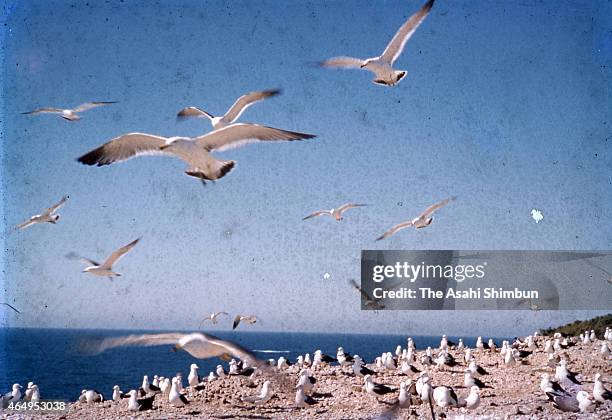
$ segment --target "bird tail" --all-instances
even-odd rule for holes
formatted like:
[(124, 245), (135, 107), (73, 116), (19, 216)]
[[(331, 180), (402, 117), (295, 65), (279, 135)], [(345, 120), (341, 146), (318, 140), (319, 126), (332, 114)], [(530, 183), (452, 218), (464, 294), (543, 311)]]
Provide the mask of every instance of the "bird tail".
[(218, 180), (223, 177), (232, 170), (235, 164), (235, 161), (215, 160), (210, 168), (210, 172), (207, 171), (206, 173), (202, 170), (198, 168), (192, 168), (184, 172), (188, 175), (201, 179), (203, 181), (207, 180), (212, 181)]
[(233, 169), (235, 165), (235, 161), (231, 160), (217, 160), (214, 165), (212, 169), (213, 169), (213, 180), (222, 178)]

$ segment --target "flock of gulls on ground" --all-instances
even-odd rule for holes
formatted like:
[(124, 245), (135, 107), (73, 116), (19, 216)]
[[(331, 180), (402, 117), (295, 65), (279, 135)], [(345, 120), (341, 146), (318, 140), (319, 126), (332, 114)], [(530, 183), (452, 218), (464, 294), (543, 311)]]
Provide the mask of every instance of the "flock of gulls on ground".
[[(459, 343), (451, 343), (444, 335), (436, 355), (431, 348), (419, 353), (410, 338), (406, 348), (397, 347), (395, 354), (384, 353), (369, 365), (357, 355), (351, 356), (340, 347), (334, 359), (317, 350), (312, 359), (308, 353), (292, 364), (282, 356), (277, 360), (262, 360), (240, 345), (200, 332), (187, 334), (175, 333), (136, 335), (100, 340), (95, 347), (97, 352), (124, 346), (172, 345), (173, 350), (184, 350), (199, 359), (218, 357), (229, 362), (229, 373), (221, 365), (205, 379), (199, 376), (197, 364), (191, 364), (185, 388), (181, 373), (172, 378), (154, 376), (152, 382), (145, 374), (141, 388), (123, 393), (118, 385), (112, 388), (112, 399), (116, 402), (126, 398), (128, 410), (141, 411), (153, 408), (156, 399), (165, 398), (172, 405), (181, 407), (189, 404), (189, 397), (202, 390), (208, 381), (215, 381), (234, 376), (248, 377), (251, 381), (260, 376), (265, 378), (258, 393), (241, 397), (242, 402), (258, 405), (266, 404), (275, 393), (275, 387), (286, 386), (292, 374), (297, 373), (297, 384), (291, 387), (295, 392), (295, 407), (303, 407), (318, 403), (316, 398), (326, 398), (315, 391), (317, 369), (322, 365), (337, 363), (343, 372), (363, 379), (362, 388), (365, 393), (378, 397), (390, 393), (398, 393), (397, 400), (389, 407), (389, 412), (427, 402), (435, 418), (433, 405), (441, 407), (459, 407), (474, 411), (480, 404), (480, 389), (486, 387), (486, 370), (476, 363), (476, 352), (499, 352), (503, 364), (527, 363), (532, 352), (542, 351), (549, 354), (548, 366), (555, 369), (554, 376), (542, 374), (541, 390), (559, 410), (584, 413), (595, 403), (601, 403), (611, 398), (611, 393), (604, 388), (599, 374), (595, 375), (592, 393), (580, 388), (581, 383), (576, 374), (568, 370), (566, 361), (559, 356), (562, 349), (575, 344), (575, 340), (556, 336), (543, 342), (543, 349), (537, 344), (544, 339), (536, 334), (510, 344), (506, 341), (498, 351), (492, 340), (485, 344), (480, 337), (474, 351)], [(77, 159), (81, 164), (103, 166), (145, 155), (159, 155), (179, 158), (187, 164), (186, 174), (203, 182), (220, 180), (234, 168), (236, 161), (219, 159), (211, 154), (242, 146), (252, 142), (311, 140), (315, 135), (249, 123), (236, 123), (237, 119), (252, 104), (280, 94), (280, 90), (268, 90), (249, 93), (240, 97), (223, 116), (215, 116), (194, 106), (182, 109), (176, 116), (180, 119), (193, 117), (210, 119), (213, 131), (197, 137), (166, 137), (144, 133), (128, 133), (112, 139)], [(393, 65), (402, 52), (406, 43), (431, 10), (435, 0), (430, 0), (403, 24), (380, 56), (366, 59), (335, 57), (321, 63), (322, 67), (363, 69), (374, 73), (373, 83), (394, 87), (406, 76), (406, 71), (393, 69)], [(71, 252), (67, 257), (83, 261), (87, 266), (83, 272), (112, 279), (120, 275), (112, 267), (140, 241), (136, 239), (114, 252), (101, 263)], [(456, 366), (464, 363), (465, 367), (464, 385), (469, 391), (465, 398), (460, 398), (451, 386), (433, 383), (433, 370)], [(382, 240), (408, 227), (422, 228), (432, 224), (432, 214), (452, 201), (454, 197), (435, 203), (414, 219), (395, 225), (376, 239)], [(116, 102), (87, 102), (73, 109), (43, 108), (24, 113), (30, 115), (54, 113), (69, 121), (79, 121), (81, 112)], [(56, 224), (61, 216), (57, 213), (69, 198), (65, 195), (59, 202), (17, 226), (20, 230), (41, 223)], [(2, 396), (2, 406), (6, 407), (11, 402), (40, 400), (40, 389), (31, 381), (22, 395), (20, 384), (14, 384), (11, 392)], [(397, 389), (374, 381), (377, 373), (385, 370), (397, 371), (409, 377)], [(362, 207), (366, 204), (347, 203), (335, 209), (315, 211), (303, 219), (329, 216), (340, 222), (347, 210)], [(78, 402), (90, 403), (101, 402), (104, 398), (101, 392), (84, 389)], [(600, 352), (609, 358), (612, 331), (607, 328)], [(234, 330), (241, 322), (252, 324), (258, 320), (255, 315), (236, 315), (233, 324)], [(216, 324), (223, 312), (215, 312), (201, 321)], [(597, 340), (593, 331), (580, 337), (584, 344)], [(463, 362), (456, 360), (450, 350), (464, 352)], [(15, 311), (20, 312), (9, 303), (2, 303)], [(351, 283), (359, 292), (364, 293), (356, 283)], [(414, 367), (418, 357), (421, 369)]]
[[(112, 388), (112, 400), (120, 404), (127, 398), (127, 410), (144, 411), (153, 409), (164, 400), (176, 407), (186, 407), (214, 381), (231, 381), (235, 378), (241, 378), (240, 385), (244, 395), (238, 397), (241, 402), (254, 406), (263, 406), (274, 397), (276, 391), (295, 395), (292, 407), (297, 408), (310, 407), (333, 395), (317, 391), (317, 376), (327, 366), (338, 366), (340, 375), (358, 378), (361, 390), (382, 404), (381, 418), (392, 418), (403, 409), (413, 408), (424, 403), (429, 405), (429, 411), (434, 419), (436, 409), (461, 409), (469, 412), (477, 409), (481, 403), (480, 390), (493, 387), (487, 384), (488, 371), (476, 361), (488, 354), (497, 366), (510, 369), (516, 365), (532, 365), (536, 354), (548, 355), (539, 359), (542, 366), (531, 366), (542, 372), (539, 388), (554, 407), (564, 412), (583, 413), (593, 410), (595, 405), (603, 404), (612, 399), (612, 393), (604, 387), (600, 373), (576, 373), (568, 368), (565, 350), (578, 345), (580, 353), (587, 357), (603, 357), (608, 364), (611, 359), (612, 330), (607, 328), (600, 340), (593, 331), (586, 331), (578, 337), (565, 337), (558, 333), (551, 337), (540, 336), (537, 332), (525, 338), (516, 338), (512, 343), (504, 341), (499, 349), (493, 339), (485, 341), (479, 336), (474, 349), (465, 346), (461, 338), (456, 344), (443, 335), (439, 347), (435, 351), (430, 347), (423, 351), (417, 351), (413, 339), (408, 337), (406, 347), (397, 346), (394, 353), (384, 352), (369, 364), (358, 355), (350, 355), (340, 346), (334, 358), (317, 350), (312, 354), (300, 355), (293, 363), (282, 356), (277, 359), (260, 360), (253, 352), (235, 343), (204, 333), (167, 333), (136, 335), (108, 338), (87, 342), (90, 351), (100, 353), (117, 347), (170, 345), (173, 351), (184, 350), (199, 360), (216, 357), (229, 362), (229, 371), (219, 365), (205, 377), (200, 377), (198, 364), (191, 363), (186, 387), (181, 372), (170, 378), (154, 375), (152, 381), (145, 374), (140, 389), (123, 392), (118, 384)], [(2, 397), (3, 408), (16, 401), (40, 401), (41, 395), (38, 386), (31, 381), (22, 395), (20, 384), (14, 384), (12, 390)], [(463, 365), (463, 382), (455, 387), (468, 389), (461, 397), (450, 384), (435, 383), (434, 379), (437, 373), (454, 369)], [(105, 398), (102, 393), (93, 389), (83, 389), (77, 402), (91, 404), (102, 402)], [(388, 373), (400, 376), (399, 387), (376, 382), (375, 377)], [(388, 394), (398, 396), (390, 401), (379, 400)], [(589, 392), (584, 384), (588, 382), (594, 384)], [(220, 313), (214, 313), (209, 318), (214, 321)]]

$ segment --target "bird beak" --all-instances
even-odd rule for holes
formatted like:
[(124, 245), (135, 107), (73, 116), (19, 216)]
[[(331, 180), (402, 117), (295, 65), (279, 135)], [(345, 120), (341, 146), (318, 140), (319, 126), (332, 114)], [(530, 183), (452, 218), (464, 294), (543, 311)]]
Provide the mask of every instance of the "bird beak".
[(169, 145), (162, 145), (164, 146), (160, 146), (159, 150), (162, 151), (169, 147)]

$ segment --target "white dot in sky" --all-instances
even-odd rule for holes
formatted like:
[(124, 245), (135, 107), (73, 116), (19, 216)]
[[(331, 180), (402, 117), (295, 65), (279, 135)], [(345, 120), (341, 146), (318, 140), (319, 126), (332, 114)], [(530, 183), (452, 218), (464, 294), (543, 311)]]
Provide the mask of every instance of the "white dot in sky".
[(329, 272), (325, 272), (323, 275), (323, 279), (325, 280), (329, 280), (331, 278), (331, 274)]
[(541, 211), (535, 208), (531, 210), (531, 216), (536, 223), (539, 223), (544, 217)]

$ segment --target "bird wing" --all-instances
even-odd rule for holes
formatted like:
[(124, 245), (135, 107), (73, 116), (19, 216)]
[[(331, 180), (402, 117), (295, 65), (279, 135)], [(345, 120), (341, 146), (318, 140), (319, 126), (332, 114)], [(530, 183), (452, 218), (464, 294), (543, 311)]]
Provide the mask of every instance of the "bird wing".
[(24, 229), (33, 225), (37, 223), (37, 221), (33, 219), (30, 219), (16, 226), (16, 229), (21, 230), (19, 229)]
[(410, 38), (429, 13), (434, 3), (434, 0), (429, 0), (419, 11), (414, 14), (401, 26), (385, 49), (381, 57), (383, 60), (392, 65), (402, 52), (406, 43)]
[(244, 124), (240, 123), (231, 125), (196, 138), (196, 143), (209, 151), (215, 150), (221, 151), (239, 147), (245, 144), (260, 141), (288, 141), (308, 139), (316, 137), (315, 135), (290, 131), (264, 126), (253, 124)]
[(337, 209), (340, 213), (342, 213), (347, 210), (351, 208), (366, 206), (366, 204), (360, 204), (348, 203), (343, 205)]
[(54, 213), (65, 204), (69, 197), (66, 195), (62, 197), (59, 202), (48, 208), (44, 213), (44, 214), (49, 215)]
[(78, 106), (72, 110), (74, 113), (83, 112), (97, 107), (102, 106), (108, 105), (116, 103), (116, 101), (98, 101), (94, 102), (90, 102), (84, 103)]
[(236, 315), (236, 317), (234, 319), (232, 329), (236, 329), (236, 328), (239, 324), (242, 318), (242, 316), (240, 315)]
[(248, 107), (255, 103), (263, 100), (270, 97), (275, 96), (281, 93), (281, 90), (277, 89), (273, 90), (257, 91), (248, 93), (239, 97), (226, 113), (223, 118), (227, 123), (231, 123), (235, 121)]
[(375, 240), (378, 241), (384, 239), (394, 234), (400, 230), (410, 227), (414, 224), (412, 220), (410, 221), (406, 221), (398, 224), (394, 226), (379, 237)]
[(159, 334), (130, 335), (119, 337), (112, 337), (97, 341), (83, 342), (85, 348), (89, 349), (94, 353), (101, 353), (112, 348), (130, 346), (151, 346), (172, 344), (176, 345), (186, 334), (182, 333), (161, 333)]
[(428, 218), (436, 211), (449, 203), (454, 200), (455, 200), (455, 196), (450, 198), (446, 199), (439, 202), (427, 208), (420, 216), (420, 218)]
[(93, 165), (102, 166), (129, 159), (137, 156), (144, 155), (159, 154), (168, 155), (169, 152), (165, 152), (159, 149), (166, 144), (166, 138), (159, 136), (142, 133), (128, 133), (115, 138), (111, 140), (99, 147), (83, 155), (77, 159), (79, 162), (88, 165)]
[(246, 402), (256, 402), (262, 399), (262, 395), (258, 394), (256, 395), (241, 397), (241, 401)]
[(202, 328), (201, 327), (204, 323), (204, 322), (208, 321), (212, 321), (212, 317), (210, 316), (206, 316), (208, 317), (204, 317), (200, 323), (198, 328)]
[(111, 268), (115, 262), (116, 262), (128, 252), (139, 242), (140, 238), (138, 238), (126, 245), (120, 248), (114, 252), (106, 259), (102, 265), (107, 268)]
[(321, 211), (316, 211), (303, 218), (302, 220), (305, 220), (323, 215), (325, 215), (323, 214), (331, 215), (331, 211), (327, 210), (319, 210)]
[(64, 256), (69, 259), (75, 260), (79, 260), (87, 264), (95, 266), (99, 266), (102, 265), (98, 262), (88, 258), (79, 255), (73, 252), (68, 253)]
[(350, 57), (342, 56), (334, 57), (326, 60), (320, 63), (320, 66), (324, 67), (333, 68), (347, 68), (360, 69), (362, 66), (364, 61), (362, 59)]
[(8, 303), (4, 302), (1, 302), (0, 304), (5, 305), (9, 307), (17, 313), (20, 314), (22, 313), (13, 306)]
[(191, 117), (207, 117), (210, 119), (214, 118), (214, 116), (207, 112), (200, 109), (196, 107), (191, 106), (189, 107), (184, 108), (177, 113), (177, 118), (179, 119), (183, 119)]
[(49, 113), (61, 113), (65, 110), (57, 108), (40, 108), (38, 109), (21, 113), (23, 115), (31, 115)]
[(214, 355), (230, 354), (233, 357), (247, 362), (251, 366), (261, 368), (264, 364), (267, 365), (267, 361), (263, 361), (256, 357), (254, 353), (236, 343), (218, 338), (218, 337), (208, 334), (201, 334), (210, 344), (219, 348), (219, 353)]

